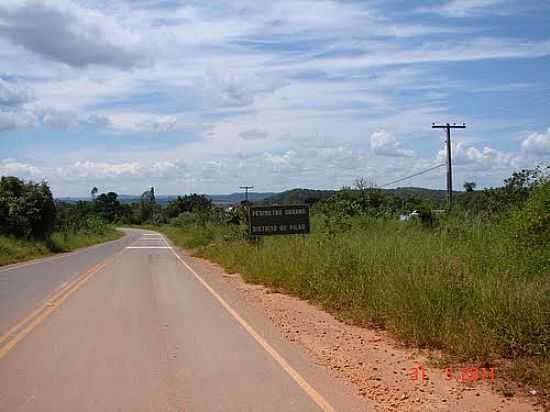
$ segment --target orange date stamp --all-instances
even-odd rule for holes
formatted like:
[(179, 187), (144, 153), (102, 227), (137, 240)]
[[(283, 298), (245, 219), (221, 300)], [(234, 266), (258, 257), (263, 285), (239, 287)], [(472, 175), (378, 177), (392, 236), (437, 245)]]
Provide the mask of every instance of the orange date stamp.
[[(475, 383), (488, 382), (493, 383), (495, 379), (495, 368), (464, 367), (456, 368), (449, 367), (443, 369), (441, 372), (446, 381), (452, 381), (452, 380), (463, 383)], [(409, 378), (414, 381), (423, 384), (430, 380), (427, 368), (421, 366), (410, 368), (409, 373)]]

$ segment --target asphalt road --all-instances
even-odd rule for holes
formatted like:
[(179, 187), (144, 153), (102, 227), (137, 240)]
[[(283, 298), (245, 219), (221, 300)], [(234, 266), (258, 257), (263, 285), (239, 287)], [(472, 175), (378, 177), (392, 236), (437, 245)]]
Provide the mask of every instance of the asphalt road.
[(192, 259), (178, 252), (160, 235), (140, 230), (129, 230), (123, 239), (70, 254), (0, 269), (0, 411), (156, 411), (297, 411), (366, 410), (366, 406), (283, 338), (265, 318), (246, 307), (213, 273), (202, 272)]

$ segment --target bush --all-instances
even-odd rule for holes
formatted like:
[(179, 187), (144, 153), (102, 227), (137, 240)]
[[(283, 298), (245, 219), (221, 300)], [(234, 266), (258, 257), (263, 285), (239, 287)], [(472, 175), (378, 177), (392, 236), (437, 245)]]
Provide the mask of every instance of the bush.
[(30, 238), (45, 239), (53, 231), (56, 221), (56, 209), (51, 192), (46, 182), (39, 183), (25, 182), (15, 177), (2, 177), (0, 180), (0, 231), (4, 234), (24, 238)]
[(546, 273), (550, 270), (550, 180), (541, 184), (531, 192), (527, 201), (523, 207), (512, 214), (510, 220), (510, 225), (512, 233), (512, 239), (511, 246), (517, 257), (527, 262), (531, 272)]

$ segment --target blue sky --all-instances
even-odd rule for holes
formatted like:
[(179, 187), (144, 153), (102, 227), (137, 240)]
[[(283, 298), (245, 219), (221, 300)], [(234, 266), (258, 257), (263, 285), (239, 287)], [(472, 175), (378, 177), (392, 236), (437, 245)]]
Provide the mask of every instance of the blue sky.
[[(465, 180), (477, 181), (479, 187), (499, 185), (512, 171), (550, 161), (550, 4), (545, 0), (338, 1), (334, 0), (220, 1), (114, 0), (3, 0), (0, 5), (0, 174), (36, 180), (47, 179), (56, 196), (86, 196), (94, 185), (102, 191), (139, 194), (153, 184), (161, 194), (234, 192), (243, 184), (253, 184), (258, 191), (277, 191), (296, 187), (335, 188), (351, 184), (359, 176), (379, 185), (425, 169), (444, 161), (442, 132), (431, 129), (432, 122), (466, 122), (468, 127), (453, 134), (454, 183), (459, 189)], [(445, 185), (443, 168), (399, 184), (440, 188)]]

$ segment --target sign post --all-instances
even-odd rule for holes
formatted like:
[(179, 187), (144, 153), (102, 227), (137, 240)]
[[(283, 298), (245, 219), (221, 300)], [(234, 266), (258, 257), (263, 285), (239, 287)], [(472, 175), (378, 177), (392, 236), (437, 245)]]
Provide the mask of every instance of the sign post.
[(301, 234), (306, 234), (310, 232), (309, 205), (296, 205), (294, 206), (254, 206), (249, 208), (249, 235), (254, 236), (278, 235)]

